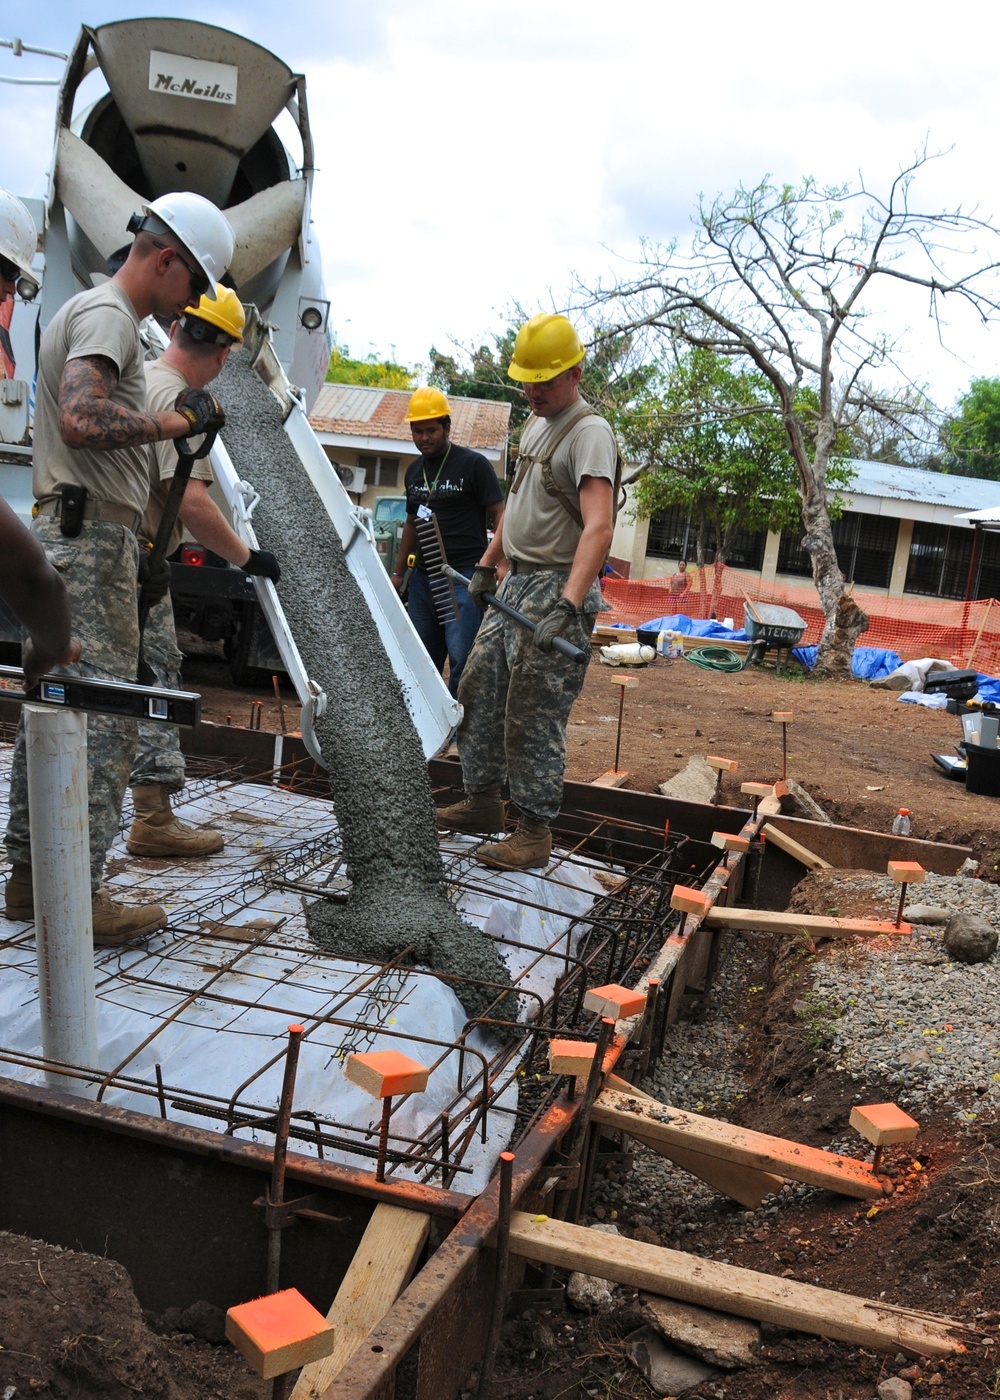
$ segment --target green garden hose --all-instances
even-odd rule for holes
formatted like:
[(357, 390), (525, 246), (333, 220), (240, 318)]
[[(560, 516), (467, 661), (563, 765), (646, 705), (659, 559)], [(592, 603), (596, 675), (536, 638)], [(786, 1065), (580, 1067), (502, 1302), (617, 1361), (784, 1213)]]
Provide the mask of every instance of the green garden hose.
[(695, 665), (703, 669), (725, 672), (742, 671), (745, 661), (732, 650), (721, 646), (704, 646), (685, 652), (685, 659)]

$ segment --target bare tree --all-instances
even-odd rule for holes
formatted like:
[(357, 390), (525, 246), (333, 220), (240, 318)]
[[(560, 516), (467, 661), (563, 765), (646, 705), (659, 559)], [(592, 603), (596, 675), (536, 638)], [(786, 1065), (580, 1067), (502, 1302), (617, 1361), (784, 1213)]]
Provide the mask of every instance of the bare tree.
[[(1000, 309), (997, 278), (1000, 232), (988, 221), (964, 210), (927, 214), (909, 207), (913, 178), (932, 157), (924, 149), (895, 177), (886, 196), (872, 192), (860, 176), (855, 187), (820, 188), (812, 178), (795, 187), (764, 182), (708, 204), (700, 200), (691, 247), (647, 245), (633, 271), (610, 284), (578, 288), (583, 304), (599, 308), (617, 335), (645, 330), (728, 356), (748, 358), (772, 385), (798, 476), (804, 537), (825, 617), (816, 668), (818, 674), (849, 675), (854, 641), (868, 626), (868, 617), (846, 593), (835, 551), (827, 505), (826, 473), (842, 433), (865, 411), (897, 420), (913, 407), (914, 386), (880, 394), (873, 383), (888, 368), (899, 374), (898, 345), (870, 326), (872, 284), (891, 280), (922, 290), (940, 330), (939, 309), (945, 297), (960, 302), (985, 321)], [(984, 259), (976, 244), (988, 242), (998, 248), (994, 257)], [(803, 410), (802, 388), (813, 388), (816, 402)]]

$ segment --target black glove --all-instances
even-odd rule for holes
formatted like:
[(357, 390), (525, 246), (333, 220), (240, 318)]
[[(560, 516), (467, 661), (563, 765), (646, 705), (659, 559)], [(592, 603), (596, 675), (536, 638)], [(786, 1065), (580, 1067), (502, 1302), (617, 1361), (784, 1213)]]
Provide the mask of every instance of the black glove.
[(251, 550), (248, 560), (242, 569), (248, 575), (264, 577), (277, 585), (281, 576), (281, 570), (276, 556), (267, 550)]
[(188, 389), (180, 393), (174, 403), (174, 410), (186, 418), (190, 426), (188, 435), (199, 435), (209, 432), (218, 432), (224, 425), (226, 420), (224, 410), (215, 396), (203, 389)]
[(545, 616), (537, 623), (533, 635), (534, 645), (544, 652), (551, 652), (555, 638), (562, 633), (568, 622), (578, 617), (578, 610), (574, 604), (564, 597), (560, 597)]
[(151, 551), (140, 547), (137, 572), (137, 580), (141, 594), (153, 607), (168, 594), (171, 578), (170, 564), (164, 559), (154, 566)]
[(483, 597), (484, 593), (495, 594), (497, 589), (497, 569), (492, 566), (476, 565), (473, 571), (468, 586), (468, 592), (471, 599), (481, 610), (485, 610), (487, 605)]

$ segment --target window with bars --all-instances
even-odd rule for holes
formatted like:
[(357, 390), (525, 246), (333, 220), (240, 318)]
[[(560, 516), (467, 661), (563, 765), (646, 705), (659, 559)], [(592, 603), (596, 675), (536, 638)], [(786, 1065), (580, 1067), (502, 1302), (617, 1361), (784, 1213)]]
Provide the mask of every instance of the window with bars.
[(367, 454), (357, 454), (357, 467), (367, 469), (367, 485), (394, 488), (399, 487), (399, 458)]
[(1000, 596), (1000, 532), (986, 530), (983, 537), (983, 543), (979, 569), (973, 596), (979, 598), (992, 598)]
[[(697, 528), (681, 507), (672, 507), (651, 517), (646, 555), (677, 559), (683, 558), (692, 559), (696, 550)], [(732, 567), (759, 570), (762, 566), (766, 543), (766, 532), (739, 531), (732, 541), (727, 564)]]
[[(839, 565), (846, 581), (870, 587), (888, 587), (898, 538), (899, 520), (856, 512), (844, 512), (840, 518), (832, 523), (833, 540)], [(811, 557), (801, 544), (802, 526), (798, 524), (793, 530), (783, 530), (780, 542), (777, 567), (778, 573), (806, 577), (812, 577)]]
[[(914, 522), (905, 587), (906, 592), (950, 598), (964, 598), (972, 550), (973, 531), (924, 522)], [(992, 562), (997, 556), (991, 552), (991, 568), (997, 566)]]

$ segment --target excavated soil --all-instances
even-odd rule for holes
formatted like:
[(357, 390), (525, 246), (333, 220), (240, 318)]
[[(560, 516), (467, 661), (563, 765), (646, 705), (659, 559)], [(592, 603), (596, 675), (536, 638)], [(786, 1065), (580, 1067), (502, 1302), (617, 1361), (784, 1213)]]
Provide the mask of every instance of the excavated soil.
[[(757, 1365), (710, 1379), (687, 1395), (749, 1400), (869, 1400), (882, 1382), (903, 1372), (912, 1394), (954, 1400), (1000, 1394), (1000, 1245), (1000, 1124), (987, 1112), (961, 1130), (950, 1101), (925, 1106), (917, 1143), (889, 1149), (884, 1163), (892, 1190), (877, 1207), (816, 1190), (796, 1194), (771, 1217), (714, 1197), (683, 1246), (706, 1257), (976, 1323), (984, 1341), (953, 1360), (922, 1361), (765, 1327)], [(772, 710), (791, 710), (788, 769), (836, 819), (886, 832), (899, 805), (912, 809), (913, 835), (973, 846), (989, 879), (1000, 861), (1000, 801), (967, 793), (933, 767), (931, 752), (950, 752), (959, 736), (955, 717), (906, 705), (860, 684), (785, 679), (768, 670), (727, 675), (702, 672), (685, 662), (659, 663), (636, 673), (639, 688), (626, 692), (619, 767), (629, 770), (628, 786), (648, 791), (681, 769), (692, 754), (718, 753), (741, 760), (739, 778), (770, 780), (781, 774), (781, 732), (769, 719)], [(252, 1400), (266, 1392), (228, 1348), (193, 1339), (183, 1318), (143, 1319), (120, 1265), (0, 1235), (0, 1395), (121, 1396), (140, 1393), (186, 1400), (218, 1394)], [(859, 1088), (794, 1007), (808, 991), (812, 955), (765, 938), (727, 944), (723, 955), (743, 960), (710, 1007), (704, 1028), (690, 1024), (681, 1033), (693, 1040), (715, 1026), (753, 1089), (712, 1111), (755, 1128), (825, 1146), (839, 1132)], [(619, 1290), (613, 1311), (594, 1317), (560, 1304), (533, 1309), (508, 1319), (490, 1400), (613, 1400), (656, 1395), (626, 1359), (624, 1337), (642, 1322), (629, 1291)], [(619, 693), (610, 670), (594, 664), (569, 728), (568, 777), (589, 781), (614, 766)], [(226, 688), (221, 662), (203, 658), (190, 662), (185, 680), (203, 692), (206, 718), (239, 720), (255, 693)], [(611, 1172), (600, 1178), (601, 1201), (620, 1189), (617, 1223), (623, 1234), (672, 1245), (635, 1219), (641, 1212), (623, 1177)], [(828, 878), (796, 890), (795, 907), (825, 913), (830, 900)], [(894, 1098), (893, 1084), (863, 1083), (866, 1103)], [(264, 728), (280, 728), (274, 695), (262, 691)], [(669, 1220), (671, 1201), (657, 1203)]]

